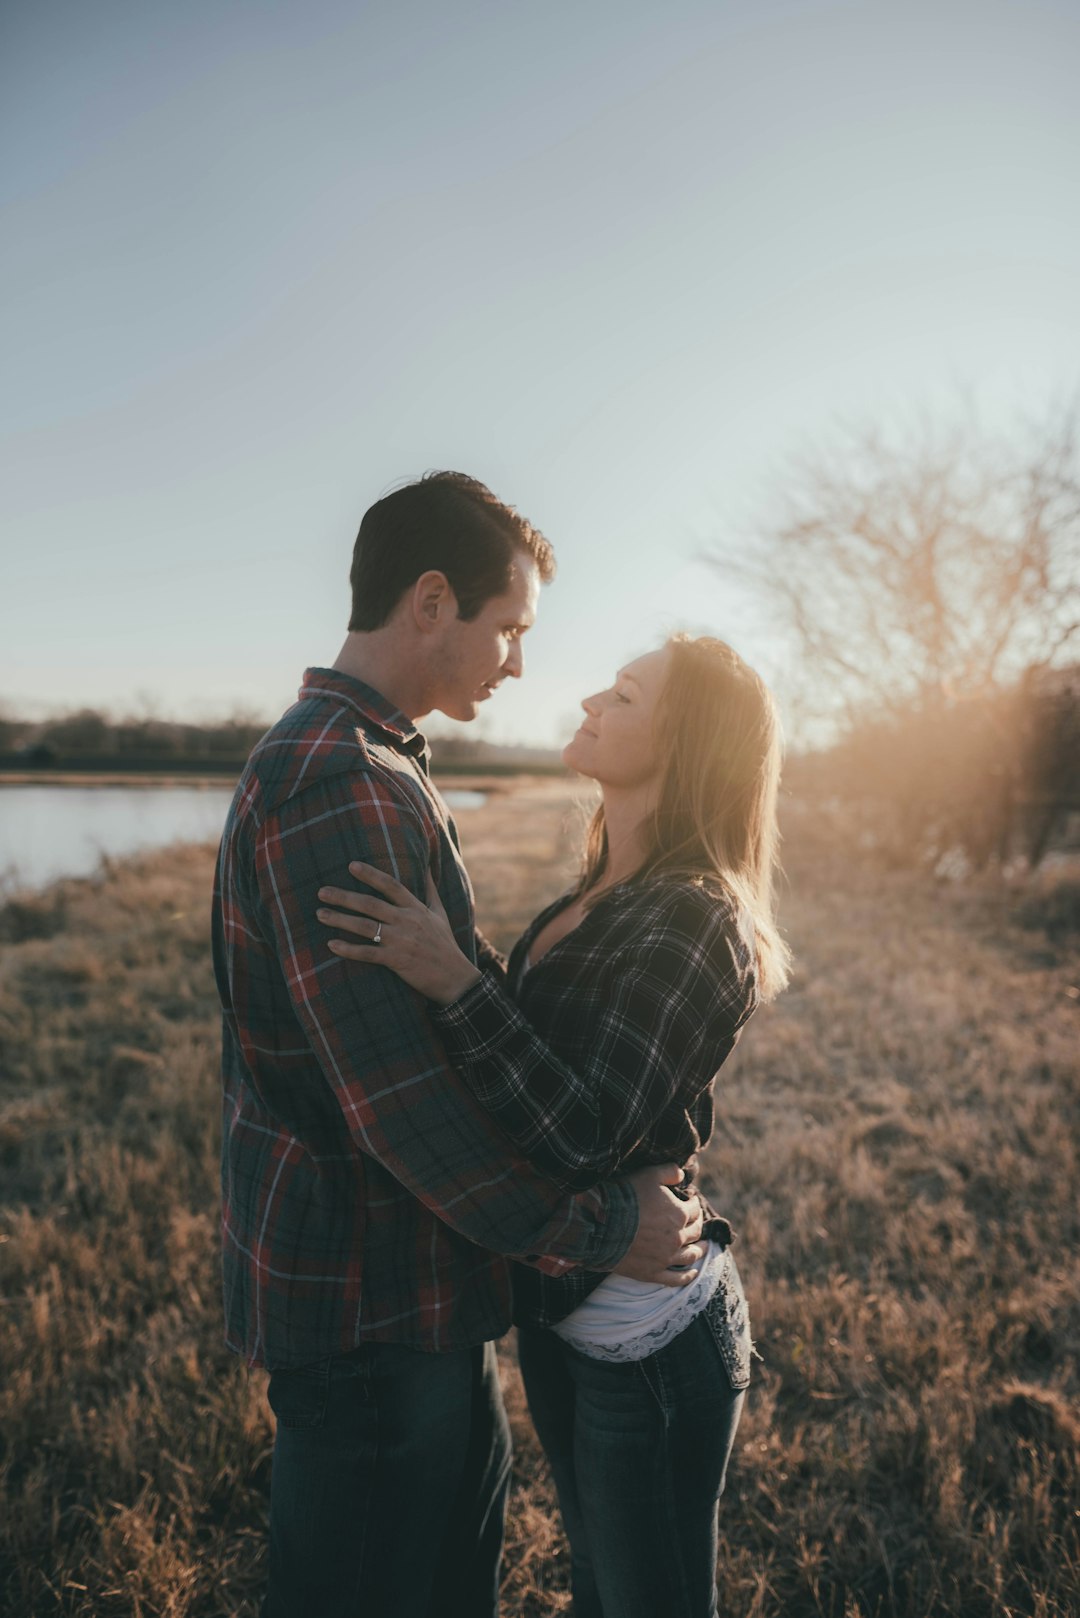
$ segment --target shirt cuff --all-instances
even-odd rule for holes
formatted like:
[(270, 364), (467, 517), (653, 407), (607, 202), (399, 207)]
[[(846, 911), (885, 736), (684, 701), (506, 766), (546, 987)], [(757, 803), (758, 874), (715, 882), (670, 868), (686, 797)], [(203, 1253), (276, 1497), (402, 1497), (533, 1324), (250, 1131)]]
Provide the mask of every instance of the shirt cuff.
[(485, 973), (455, 1001), (443, 1006), (431, 1004), (428, 1009), (431, 1022), (439, 1029), (448, 1051), (466, 1057), (482, 1057), (498, 1050), (529, 1026), (517, 1008), (501, 989), (491, 974)]
[(584, 1262), (586, 1268), (609, 1271), (622, 1260), (637, 1234), (639, 1219), (639, 1208), (637, 1196), (632, 1186), (625, 1180), (605, 1181), (598, 1189), (606, 1198), (606, 1215), (599, 1233), (596, 1250)]

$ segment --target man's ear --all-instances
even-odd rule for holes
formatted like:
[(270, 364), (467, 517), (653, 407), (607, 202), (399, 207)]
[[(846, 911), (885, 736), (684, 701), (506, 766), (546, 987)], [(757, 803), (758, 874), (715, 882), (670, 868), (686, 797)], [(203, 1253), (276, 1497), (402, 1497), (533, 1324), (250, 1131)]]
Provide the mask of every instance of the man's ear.
[(437, 570), (430, 570), (419, 576), (413, 588), (411, 600), (414, 622), (421, 633), (429, 633), (459, 615), (456, 596), (445, 574)]

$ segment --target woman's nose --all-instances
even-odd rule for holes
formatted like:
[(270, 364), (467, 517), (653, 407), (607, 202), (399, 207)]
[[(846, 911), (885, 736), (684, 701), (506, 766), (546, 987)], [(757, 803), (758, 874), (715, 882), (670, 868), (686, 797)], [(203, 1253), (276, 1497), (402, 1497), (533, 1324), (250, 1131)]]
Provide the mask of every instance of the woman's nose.
[(581, 706), (588, 715), (593, 716), (599, 711), (599, 694), (594, 694), (582, 699)]

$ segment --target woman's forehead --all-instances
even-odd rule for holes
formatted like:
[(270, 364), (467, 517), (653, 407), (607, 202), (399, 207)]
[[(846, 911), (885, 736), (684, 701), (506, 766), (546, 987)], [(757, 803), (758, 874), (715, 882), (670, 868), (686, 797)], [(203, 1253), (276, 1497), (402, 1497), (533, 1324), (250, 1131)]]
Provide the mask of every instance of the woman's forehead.
[(635, 680), (638, 684), (647, 689), (659, 684), (664, 678), (671, 655), (669, 648), (665, 647), (645, 654), (625, 664), (619, 672), (620, 676)]

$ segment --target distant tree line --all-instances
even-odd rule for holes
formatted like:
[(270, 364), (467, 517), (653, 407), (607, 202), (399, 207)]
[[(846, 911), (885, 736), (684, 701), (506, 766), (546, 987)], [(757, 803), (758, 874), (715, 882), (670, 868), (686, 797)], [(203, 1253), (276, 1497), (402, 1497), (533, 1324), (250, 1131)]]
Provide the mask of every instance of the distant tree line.
[[(236, 773), (267, 728), (265, 721), (239, 715), (211, 724), (167, 721), (151, 717), (116, 719), (94, 708), (85, 707), (44, 721), (31, 721), (0, 714), (0, 768), (63, 769), (113, 771), (172, 768)], [(519, 770), (548, 770), (560, 767), (557, 753), (541, 748), (499, 746), (478, 736), (439, 733), (431, 740), (434, 759), (444, 769), (500, 772)]]
[(7, 764), (97, 766), (116, 769), (137, 762), (194, 764), (198, 762), (223, 767), (242, 762), (266, 728), (266, 723), (238, 715), (212, 724), (176, 722), (150, 717), (114, 719), (88, 706), (50, 719), (35, 722), (0, 716), (0, 751)]

